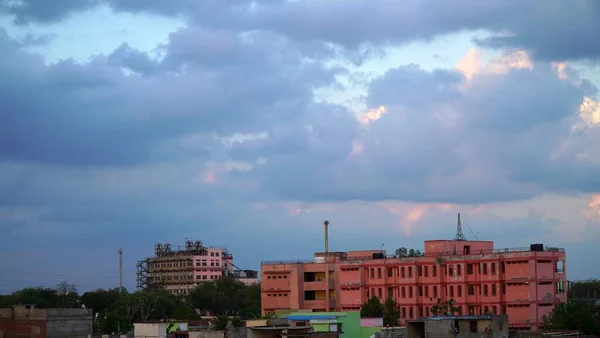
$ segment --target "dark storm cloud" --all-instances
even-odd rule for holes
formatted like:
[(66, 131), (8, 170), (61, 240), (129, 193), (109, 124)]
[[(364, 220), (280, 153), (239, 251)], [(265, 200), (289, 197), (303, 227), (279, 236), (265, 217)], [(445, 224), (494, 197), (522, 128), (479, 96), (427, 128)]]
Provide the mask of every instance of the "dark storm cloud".
[[(79, 165), (121, 165), (152, 162), (172, 156), (157, 150), (164, 142), (189, 134), (214, 133), (226, 135), (236, 132), (261, 132), (265, 123), (279, 123), (301, 113), (312, 97), (312, 88), (332, 82), (335, 71), (325, 69), (317, 63), (306, 63), (300, 50), (285, 44), (284, 39), (275, 42), (273, 34), (259, 33), (252, 36), (254, 42), (243, 42), (239, 35), (225, 32), (221, 35), (204, 34), (196, 29), (184, 30), (172, 33), (169, 43), (165, 45), (166, 55), (162, 62), (155, 61), (145, 54), (123, 45), (106, 57), (98, 56), (86, 65), (67, 60), (48, 66), (40, 58), (22, 51), (4, 34), (0, 84), (0, 98), (3, 103), (2, 117), (4, 122), (0, 125), (0, 157), (19, 161), (40, 162)], [(122, 71), (123, 67), (144, 76), (125, 76)], [(267, 40), (274, 41), (273, 45), (267, 46)]]
[(26, 24), (38, 22), (45, 23), (49, 23), (59, 21), (70, 14), (95, 7), (103, 3), (103, 0), (53, 0), (49, 1), (45, 0), (21, 0), (17, 1), (11, 0), (0, 0), (0, 12), (9, 13), (15, 16), (17, 24)]

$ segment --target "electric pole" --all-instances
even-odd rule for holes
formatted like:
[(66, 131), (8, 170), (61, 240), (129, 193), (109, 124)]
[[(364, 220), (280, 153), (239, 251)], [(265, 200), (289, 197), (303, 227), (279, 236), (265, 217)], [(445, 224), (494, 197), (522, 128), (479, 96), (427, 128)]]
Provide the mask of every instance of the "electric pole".
[(123, 286), (122, 281), (122, 257), (123, 251), (120, 247), (117, 251), (117, 252), (119, 256), (119, 294), (122, 294), (122, 290)]
[(326, 312), (330, 312), (330, 303), (329, 274), (329, 248), (328, 244), (329, 240), (328, 236), (328, 232), (329, 220), (328, 222), (327, 220), (323, 222), (324, 227), (325, 241), (325, 278), (326, 290), (325, 294), (326, 304)]

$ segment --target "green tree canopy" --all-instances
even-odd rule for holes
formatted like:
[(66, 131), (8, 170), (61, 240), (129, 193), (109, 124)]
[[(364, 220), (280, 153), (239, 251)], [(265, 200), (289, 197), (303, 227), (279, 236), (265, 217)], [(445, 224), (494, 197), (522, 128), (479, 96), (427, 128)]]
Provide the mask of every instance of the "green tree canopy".
[(372, 296), (367, 302), (363, 304), (360, 313), (361, 313), (361, 317), (366, 318), (378, 318), (383, 317), (384, 307), (381, 302), (376, 296)]
[(544, 328), (548, 329), (571, 330), (577, 330), (587, 334), (592, 334), (596, 335), (600, 334), (599, 308), (595, 304), (584, 301), (573, 300), (566, 303), (562, 303), (555, 306), (553, 310), (550, 314), (544, 321)]
[(395, 327), (400, 325), (400, 311), (398, 305), (394, 299), (390, 297), (388, 297), (384, 304), (383, 317), (383, 324), (386, 326), (390, 326)]

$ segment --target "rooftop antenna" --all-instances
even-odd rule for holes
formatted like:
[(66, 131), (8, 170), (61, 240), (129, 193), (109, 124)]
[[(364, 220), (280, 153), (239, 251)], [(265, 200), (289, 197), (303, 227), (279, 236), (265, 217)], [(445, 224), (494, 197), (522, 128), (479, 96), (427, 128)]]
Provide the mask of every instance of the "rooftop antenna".
[(462, 230), (462, 226), (461, 222), (460, 213), (458, 213), (457, 224), (457, 231), (454, 237), (454, 240), (457, 241), (466, 241), (466, 239), (464, 235)]
[(323, 223), (324, 227), (325, 241), (325, 280), (326, 290), (325, 294), (326, 304), (326, 309), (325, 313), (330, 311), (330, 301), (329, 278), (329, 222), (330, 221), (326, 220)]

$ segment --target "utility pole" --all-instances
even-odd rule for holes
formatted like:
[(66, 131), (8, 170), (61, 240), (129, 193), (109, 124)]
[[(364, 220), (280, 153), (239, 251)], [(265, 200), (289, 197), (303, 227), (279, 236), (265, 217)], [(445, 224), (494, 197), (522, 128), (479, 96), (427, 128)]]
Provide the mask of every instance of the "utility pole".
[(119, 294), (122, 294), (122, 290), (123, 286), (122, 281), (122, 257), (123, 251), (120, 247), (117, 251), (117, 252), (119, 256)]
[(329, 220), (328, 222), (327, 220), (323, 222), (324, 227), (325, 243), (325, 284), (326, 290), (325, 294), (326, 308), (325, 312), (329, 312), (330, 308), (330, 301), (329, 278), (329, 259), (328, 236), (328, 232)]

